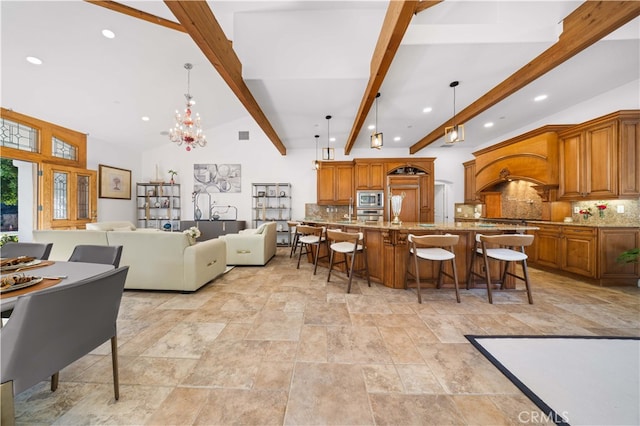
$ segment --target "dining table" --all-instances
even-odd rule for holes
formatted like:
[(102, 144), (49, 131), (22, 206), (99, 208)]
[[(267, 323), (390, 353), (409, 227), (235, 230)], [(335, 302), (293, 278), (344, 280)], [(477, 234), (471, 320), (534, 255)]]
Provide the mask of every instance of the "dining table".
[(19, 297), (23, 295), (31, 294), (49, 288), (70, 285), (82, 280), (87, 279), (108, 271), (114, 269), (113, 265), (107, 264), (61, 261), (43, 261), (41, 266), (30, 267), (20, 271), (16, 272), (7, 271), (2, 273), (3, 276), (13, 274), (23, 274), (38, 277), (45, 277), (42, 283), (38, 284), (18, 290), (3, 292), (0, 296), (0, 312), (12, 311)]

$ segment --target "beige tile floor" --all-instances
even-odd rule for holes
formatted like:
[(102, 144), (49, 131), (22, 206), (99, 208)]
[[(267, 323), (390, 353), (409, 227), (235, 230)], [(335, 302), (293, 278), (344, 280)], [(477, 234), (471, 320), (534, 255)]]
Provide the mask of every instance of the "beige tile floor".
[(119, 402), (114, 400), (109, 349), (105, 344), (61, 372), (59, 389), (52, 394), (46, 381), (16, 397), (17, 424), (212, 425), (243, 424), (253, 425), (380, 424), (405, 425), (413, 424), (504, 425), (528, 423), (537, 407), (465, 340), (464, 334), (640, 335), (640, 290), (636, 288), (602, 288), (541, 271), (531, 270), (535, 305), (528, 305), (524, 291), (495, 292), (493, 306), (487, 303), (485, 290), (462, 290), (462, 303), (456, 304), (453, 290), (425, 290), (421, 306), (413, 291), (395, 290), (355, 279), (352, 294), (345, 294), (346, 283), (340, 275), (326, 284), (326, 268), (320, 268), (314, 277), (309, 263), (297, 268), (283, 247), (266, 267), (237, 267), (193, 294), (125, 291), (118, 321), (121, 389)]

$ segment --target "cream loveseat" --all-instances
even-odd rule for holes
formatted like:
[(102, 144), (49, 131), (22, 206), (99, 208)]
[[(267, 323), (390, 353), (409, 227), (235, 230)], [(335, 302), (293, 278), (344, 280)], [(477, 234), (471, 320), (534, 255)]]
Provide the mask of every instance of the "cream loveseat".
[(228, 234), (220, 236), (219, 239), (223, 239), (226, 243), (227, 257), (227, 265), (264, 265), (275, 255), (277, 246), (276, 242), (277, 238), (276, 222), (269, 222), (261, 225), (255, 229), (248, 229), (242, 230), (237, 234)]
[[(75, 246), (81, 244), (108, 245), (123, 245), (120, 266), (129, 265), (125, 288), (129, 289), (195, 291), (223, 273), (226, 268), (226, 243), (219, 239), (206, 240), (192, 245), (186, 235), (180, 232), (166, 232), (157, 230), (137, 229), (129, 222), (119, 223), (120, 226), (113, 227), (106, 223), (91, 224), (93, 228), (102, 230), (33, 230), (33, 238), (35, 242), (53, 242), (50, 260), (68, 260)], [(128, 226), (131, 230), (123, 230)]]

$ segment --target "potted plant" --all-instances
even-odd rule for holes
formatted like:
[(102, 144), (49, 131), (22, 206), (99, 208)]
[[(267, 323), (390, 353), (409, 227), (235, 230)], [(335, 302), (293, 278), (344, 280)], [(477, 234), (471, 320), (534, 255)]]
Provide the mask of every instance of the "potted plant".
[(640, 248), (634, 248), (629, 250), (628, 250), (621, 253), (616, 259), (617, 262), (622, 263), (638, 263), (640, 260)]
[(178, 173), (175, 170), (171, 169), (167, 172), (170, 174), (170, 184), (174, 185), (173, 184), (175, 183), (174, 178)]

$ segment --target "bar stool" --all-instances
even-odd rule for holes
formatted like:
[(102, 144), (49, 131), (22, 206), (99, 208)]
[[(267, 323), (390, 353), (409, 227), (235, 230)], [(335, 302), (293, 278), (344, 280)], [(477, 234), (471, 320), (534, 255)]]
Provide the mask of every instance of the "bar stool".
[[(531, 245), (534, 239), (534, 235), (518, 234), (502, 234), (489, 236), (485, 235), (479, 235), (479, 239), (484, 260), (485, 274), (489, 303), (492, 303), (492, 293), (490, 277), (489, 259), (501, 261), (505, 262), (503, 271), (501, 275), (500, 288), (503, 289), (505, 280), (508, 275), (520, 280), (524, 281), (528, 298), (529, 304), (533, 304), (533, 302), (527, 268), (527, 256), (524, 251), (524, 247)], [(519, 276), (514, 272), (509, 272), (509, 266), (511, 262), (521, 262), (523, 274), (523, 276)], [(497, 245), (497, 248), (489, 248), (488, 245)]]
[[(347, 293), (350, 293), (351, 289), (353, 275), (357, 272), (366, 273), (367, 284), (371, 287), (366, 250), (366, 246), (364, 242), (364, 236), (362, 232), (356, 232), (352, 233), (339, 230), (327, 230), (327, 239), (330, 243), (329, 247), (330, 251), (329, 270), (327, 280), (328, 283), (331, 277), (331, 273), (334, 265), (345, 264), (346, 274), (349, 279), (348, 284)], [(355, 270), (355, 260), (358, 254), (362, 255), (364, 259), (364, 268)], [(344, 255), (344, 260), (334, 263), (334, 257), (335, 253), (340, 253)]]
[(290, 259), (296, 251), (299, 243), (298, 241), (299, 237), (299, 235), (297, 231), (297, 227), (301, 224), (300, 222), (292, 221), (288, 221), (287, 224), (289, 228), (290, 238), (291, 249), (290, 254)]
[[(407, 264), (404, 287), (408, 289), (408, 281), (409, 275), (415, 279), (417, 286), (417, 294), (419, 303), (422, 303), (421, 294), (421, 283), (419, 275), (419, 259), (439, 262), (439, 269), (437, 278), (434, 279), (438, 290), (442, 285), (443, 277), (446, 276), (453, 279), (455, 288), (457, 302), (460, 303), (459, 287), (455, 260), (454, 247), (459, 242), (459, 236), (450, 234), (442, 235), (431, 235), (417, 236), (410, 233), (408, 237), (409, 245), (409, 252), (407, 260)], [(444, 271), (444, 261), (451, 261), (453, 275)], [(411, 272), (411, 260), (412, 256), (414, 260), (414, 273)]]
[[(300, 244), (300, 248), (297, 266), (299, 270), (301, 255), (311, 253), (314, 258), (314, 267), (313, 274), (316, 274), (318, 259), (326, 256), (320, 256), (320, 248), (321, 244), (327, 244), (325, 236), (325, 228), (306, 225), (298, 225), (296, 229), (298, 235), (298, 243)], [(316, 247), (316, 251), (314, 255), (313, 249), (314, 245)]]

